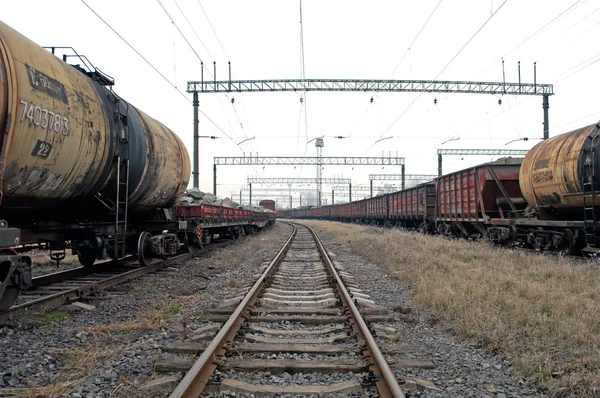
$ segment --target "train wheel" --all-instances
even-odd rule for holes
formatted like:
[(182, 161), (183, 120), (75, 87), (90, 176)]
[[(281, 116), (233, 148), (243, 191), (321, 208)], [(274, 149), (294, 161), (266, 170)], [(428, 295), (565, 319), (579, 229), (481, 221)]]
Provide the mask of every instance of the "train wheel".
[(147, 232), (142, 232), (139, 237), (138, 242), (138, 261), (141, 265), (146, 266), (151, 263), (153, 257), (152, 252), (151, 241), (150, 243), (151, 234)]
[(93, 263), (94, 265), (96, 259), (96, 255), (94, 254), (87, 253), (84, 251), (78, 251), (78, 254), (77, 254), (79, 262), (82, 266), (87, 267), (93, 266)]
[(561, 242), (561, 246), (558, 251), (560, 256), (566, 256), (570, 255), (573, 251), (576, 243), (576, 240), (573, 233), (570, 229), (565, 229), (562, 236)]

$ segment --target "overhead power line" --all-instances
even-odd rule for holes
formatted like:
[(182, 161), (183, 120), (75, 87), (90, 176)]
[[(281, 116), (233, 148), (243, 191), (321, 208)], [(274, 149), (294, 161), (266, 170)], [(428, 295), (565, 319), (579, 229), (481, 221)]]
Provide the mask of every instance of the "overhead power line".
[(177, 1), (178, 0), (174, 0), (174, 3), (186, 21), (189, 27), (190, 27), (200, 43), (201, 43), (203, 47), (210, 57), (214, 59), (214, 58), (200, 37), (196, 31), (179, 5)]
[[(459, 50), (440, 72), (436, 76), (433, 80), (437, 79), (460, 54), (468, 45), (481, 31), (506, 3), (509, 0), (505, 0), (490, 16), (483, 24), (471, 37)], [(422, 94), (421, 92), (405, 109), (400, 115), (380, 136), (380, 137), (387, 133), (408, 111), (421, 96)]]
[(164, 12), (178, 31), (184, 40), (188, 45), (192, 51), (201, 62), (203, 62), (203, 61), (196, 51), (183, 33), (170, 14), (166, 9), (162, 3), (161, 0), (157, 0), (158, 3), (163, 10)]
[[(189, 103), (193, 103), (185, 94), (185, 93), (181, 91), (167, 78), (146, 58), (134, 47), (120, 34), (104, 19), (93, 9), (85, 2), (85, 0), (80, 1), (94, 14), (112, 31), (138, 55), (143, 60), (159, 75), (173, 88), (186, 99)], [(207, 115), (202, 110), (198, 110), (202, 115), (229, 139), (235, 142), (230, 136), (230, 135), (226, 132)]]
[(434, 79), (434, 80), (438, 78), (448, 67), (460, 54), (481, 31), (489, 22), (500, 10), (506, 4), (508, 0), (505, 0), (490, 16), (482, 25), (472, 36), (454, 56), (442, 70), (438, 73)]
[(409, 46), (405, 52), (396, 66), (390, 74), (389, 76), (390, 78), (400, 65), (419, 37), (441, 4), (443, 0), (440, 0), (431, 13)]
[(105, 20), (93, 9), (84, 1), (86, 0), (81, 0), (84, 5), (93, 13), (111, 30), (125, 43), (141, 58), (173, 88), (184, 97), (187, 101), (191, 103), (191, 100), (186, 96), (184, 92), (181, 91), (167, 78), (149, 61), (122, 36)]
[(220, 46), (227, 59), (231, 59), (230, 58), (225, 50), (225, 49), (218, 36), (205, 10), (200, 1), (201, 0), (197, 0), (197, 1), (205, 16)]
[[(388, 78), (391, 78), (402, 62), (406, 56), (412, 48), (419, 37), (441, 4), (443, 0), (440, 0), (432, 11), (427, 19), (419, 31), (402, 56), (398, 63), (389, 75)], [(371, 107), (373, 100), (371, 100), (371, 104), (367, 107), (359, 120), (352, 130), (349, 136), (353, 136), (352, 135), (358, 127)], [(380, 90), (377, 90), (375, 97), (376, 97)]]
[[(574, 10), (574, 7), (578, 5), (583, 0), (578, 0), (572, 4), (537, 30), (532, 34), (526, 38), (510, 50), (501, 57), (503, 59), (505, 58), (514, 51), (530, 40), (561, 17)], [(495, 61), (481, 72), (476, 76), (478, 76), (487, 71), (500, 61)]]

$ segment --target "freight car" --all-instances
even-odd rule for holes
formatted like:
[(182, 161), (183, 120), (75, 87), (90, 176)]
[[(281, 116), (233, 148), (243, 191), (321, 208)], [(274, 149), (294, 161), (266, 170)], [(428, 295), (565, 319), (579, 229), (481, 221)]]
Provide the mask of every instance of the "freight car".
[(259, 206), (270, 210), (274, 212), (276, 211), (275, 205), (275, 201), (268, 199), (264, 199), (259, 202)]
[[(501, 159), (441, 176), (434, 181), (401, 191), (346, 204), (329, 206), (327, 212), (323, 211), (320, 218), (324, 219), (411, 228), (424, 232), (469, 238), (482, 237), (499, 244), (531, 248), (540, 251), (556, 251), (566, 254), (582, 250), (595, 253), (600, 252), (600, 226), (597, 215), (600, 210), (600, 193), (596, 187), (597, 181), (596, 175), (600, 175), (600, 124), (594, 124), (541, 142), (531, 149), (524, 159)], [(291, 210), (291, 217), (304, 217), (296, 210)]]
[(106, 255), (116, 259), (137, 254), (140, 263), (147, 264), (154, 256), (167, 257), (187, 248), (190, 243), (202, 243), (214, 235), (239, 235), (272, 224), (276, 213), (205, 206), (175, 206), (188, 184), (190, 173), (189, 156), (182, 142), (174, 132), (119, 97), (112, 89), (114, 80), (96, 68), (84, 57), (78, 57), (79, 65), (70, 65), (28, 39), (0, 21), (0, 125), (4, 129), (0, 141), (0, 309), (8, 308), (20, 291), (31, 285), (31, 258), (23, 253), (35, 248), (49, 250), (51, 258), (58, 262), (64, 258), (66, 249), (71, 249), (85, 267)]

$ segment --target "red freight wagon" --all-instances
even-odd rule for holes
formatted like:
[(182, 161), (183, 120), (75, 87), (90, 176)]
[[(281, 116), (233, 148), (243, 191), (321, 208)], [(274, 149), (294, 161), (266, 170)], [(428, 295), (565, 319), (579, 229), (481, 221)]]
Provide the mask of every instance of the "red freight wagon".
[(321, 218), (323, 214), (323, 209), (324, 208), (321, 207), (313, 209), (313, 218)]
[(177, 207), (177, 214), (181, 217), (197, 217), (208, 220), (215, 220), (223, 218), (226, 218), (226, 213), (222, 210), (227, 208), (221, 206), (206, 203), (199, 205), (181, 206)]
[(350, 203), (351, 207), (351, 218), (356, 219), (363, 219), (365, 218), (367, 213), (366, 208), (366, 200), (362, 200), (360, 201), (352, 202)]
[(334, 219), (339, 219), (341, 216), (341, 209), (343, 205), (333, 205), (335, 206), (331, 206), (330, 213), (330, 217)]
[(263, 208), (275, 211), (275, 201), (268, 199), (264, 199), (259, 202), (259, 206), (263, 207)]
[(436, 197), (435, 182), (428, 182), (405, 190), (389, 194), (389, 217), (391, 222), (396, 225), (409, 228), (426, 227), (428, 231), (433, 226), (435, 213)]
[(339, 217), (343, 219), (348, 219), (352, 218), (352, 206), (351, 208), (353, 202), (351, 203), (349, 203), (340, 205), (340, 210)]
[(365, 200), (366, 214), (366, 218), (370, 219), (375, 220), (375, 219), (382, 220), (386, 219), (388, 215), (388, 195), (381, 195)]
[(514, 158), (505, 158), (442, 176), (436, 180), (437, 188), (437, 201), (438, 205), (436, 219), (439, 232), (449, 233), (453, 222), (455, 227), (459, 228), (463, 234), (469, 235), (470, 231), (463, 225), (471, 225), (478, 233), (485, 233), (485, 229), (480, 224), (491, 218), (504, 218), (511, 209), (511, 204), (523, 202), (519, 184), (519, 172), (522, 159)]

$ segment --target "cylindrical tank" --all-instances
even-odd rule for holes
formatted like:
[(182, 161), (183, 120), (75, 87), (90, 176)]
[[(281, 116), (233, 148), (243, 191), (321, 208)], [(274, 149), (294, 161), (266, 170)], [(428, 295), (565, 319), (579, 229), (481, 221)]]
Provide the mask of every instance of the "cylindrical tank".
[[(593, 171), (597, 181), (600, 176), (600, 134), (599, 125), (594, 124), (542, 141), (531, 149), (526, 156), (521, 166), (519, 179), (521, 191), (529, 206), (541, 209), (553, 210), (549, 214), (569, 215), (582, 217), (584, 204), (583, 193), (583, 175)], [(595, 194), (595, 203), (600, 206), (600, 194)], [(596, 191), (600, 189), (597, 184)]]
[(117, 156), (129, 159), (129, 202), (130, 214), (141, 214), (152, 209), (173, 205), (187, 185), (190, 174), (189, 156), (182, 142), (171, 130), (118, 97), (115, 93), (93, 79), (94, 75), (67, 64), (0, 21), (0, 129), (0, 177), (2, 216), (14, 225), (21, 225), (23, 220), (35, 216), (37, 221), (62, 217), (69, 219), (85, 219), (100, 218), (98, 209), (102, 209), (101, 200), (105, 203), (115, 202), (117, 182)]

